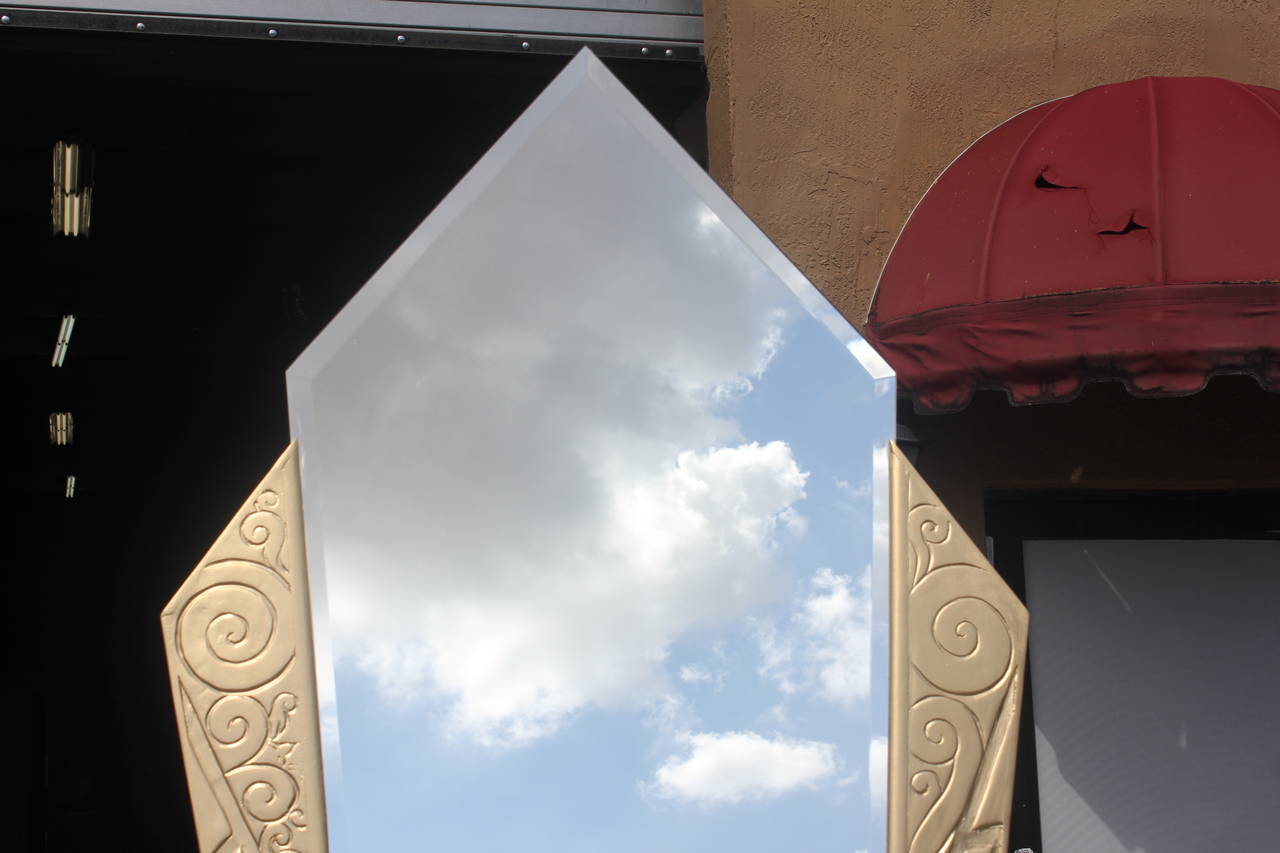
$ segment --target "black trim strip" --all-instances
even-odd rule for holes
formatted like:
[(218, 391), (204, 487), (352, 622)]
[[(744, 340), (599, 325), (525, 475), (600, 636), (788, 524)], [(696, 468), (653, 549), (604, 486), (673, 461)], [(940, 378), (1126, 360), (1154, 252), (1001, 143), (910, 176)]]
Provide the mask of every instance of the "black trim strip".
[(703, 52), (701, 43), (617, 38), (553, 36), (546, 35), (383, 26), (366, 26), (225, 18), (103, 13), (0, 6), (0, 21), (5, 27), (53, 30), (77, 30), (137, 34), (139, 38), (153, 34), (357, 45), (563, 55), (573, 55), (586, 46), (602, 58), (650, 59), (656, 61), (703, 62)]

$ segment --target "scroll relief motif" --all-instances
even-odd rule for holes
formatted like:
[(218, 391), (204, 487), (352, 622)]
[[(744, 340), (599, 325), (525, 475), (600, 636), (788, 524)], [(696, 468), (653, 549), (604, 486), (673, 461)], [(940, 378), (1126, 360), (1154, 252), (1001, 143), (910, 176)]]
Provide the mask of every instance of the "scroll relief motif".
[(201, 853), (324, 853), (327, 849), (316, 691), (313, 664), (297, 447), (290, 445), (164, 610), (161, 618), (185, 765)]
[(1027, 611), (896, 446), (892, 452), (893, 543), (891, 597), (890, 853), (999, 853), (1006, 850), (1028, 628)]

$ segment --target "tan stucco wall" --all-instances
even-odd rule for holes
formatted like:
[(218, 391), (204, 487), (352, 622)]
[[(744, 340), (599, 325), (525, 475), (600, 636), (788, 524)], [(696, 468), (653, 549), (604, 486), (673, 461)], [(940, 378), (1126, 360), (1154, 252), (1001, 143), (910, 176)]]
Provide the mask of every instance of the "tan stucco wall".
[(1023, 108), (1096, 85), (1150, 75), (1211, 75), (1280, 88), (1280, 4), (1272, 0), (1176, 0), (1053, 2), (1041, 0), (706, 0), (710, 167), (715, 178), (846, 315), (860, 328), (881, 266), (908, 214), (939, 172), (973, 140)]

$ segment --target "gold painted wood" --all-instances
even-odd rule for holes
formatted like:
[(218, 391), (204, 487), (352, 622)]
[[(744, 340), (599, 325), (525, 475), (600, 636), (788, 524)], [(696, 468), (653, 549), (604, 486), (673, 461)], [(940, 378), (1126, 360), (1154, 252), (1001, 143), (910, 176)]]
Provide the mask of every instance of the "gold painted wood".
[(890, 711), (888, 853), (1001, 853), (1007, 849), (1018, 725), (1021, 708), (1028, 626), (1028, 612), (897, 447), (891, 447)]
[(163, 611), (161, 619), (185, 766), (201, 853), (326, 853), (327, 838), (297, 446), (293, 444), (284, 452)]

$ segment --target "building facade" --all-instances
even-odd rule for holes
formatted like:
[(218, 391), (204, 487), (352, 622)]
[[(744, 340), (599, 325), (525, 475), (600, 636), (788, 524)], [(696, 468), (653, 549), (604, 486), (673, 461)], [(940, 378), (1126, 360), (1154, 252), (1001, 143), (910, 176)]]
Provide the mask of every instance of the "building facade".
[[(1116, 246), (1103, 241), (1142, 224), (1105, 224), (1098, 190), (1089, 187), (1098, 236), (1078, 245), (1076, 256), (1054, 254), (1052, 234), (1032, 233), (1043, 249), (997, 259), (1026, 295), (1093, 291), (1098, 316), (1117, 320), (1116, 339), (1078, 345), (1078, 387), (1033, 403), (1015, 389), (1018, 380), (1054, 382), (1033, 368), (1046, 340), (991, 313), (994, 338), (968, 337), (958, 350), (939, 343), (937, 325), (910, 334), (914, 354), (881, 346), (904, 387), (898, 421), (918, 443), (918, 468), (1031, 608), (1030, 680), (1022, 733), (1011, 845), (1042, 850), (1192, 850), (1266, 844), (1265, 825), (1243, 816), (1270, 753), (1252, 704), (1267, 693), (1246, 673), (1274, 658), (1278, 640), (1265, 612), (1244, 603), (1258, 593), (1272, 603), (1280, 458), (1273, 446), (1280, 410), (1265, 367), (1277, 345), (1273, 282), (1280, 277), (1280, 219), (1264, 208), (1258, 219), (1258, 268), (1243, 276), (1233, 271), (1246, 237), (1239, 229), (1179, 239), (1213, 269), (1195, 281), (1251, 281), (1227, 334), (1255, 355), (1217, 376), (1208, 370), (1176, 389), (1156, 381), (1136, 390), (1122, 363), (1179, 349), (1208, 353), (1212, 310), (1203, 294), (1188, 302), (1188, 323), (1178, 331), (1167, 304), (1129, 315), (1113, 287), (1123, 283), (1091, 266)], [(956, 283), (993, 253), (987, 225), (987, 249), (948, 249), (945, 216), (921, 234), (932, 187), (934, 212), (983, 181), (986, 154), (1007, 121), (1037, 106), (1104, 85), (1145, 78), (1218, 78), (1275, 93), (1280, 49), (1269, 4), (754, 3), (707, 4), (708, 121), (712, 172), (847, 315), (875, 336), (876, 299), (932, 286), (932, 305), (982, 313), (985, 302)], [(1225, 168), (1219, 187), (1230, 201), (1220, 215), (1209, 197), (1164, 198), (1165, 219), (1202, 215), (1226, 222), (1263, 183), (1236, 146), (1253, 134), (1205, 117), (1202, 137), (1222, 132), (1227, 147), (1186, 165), (1195, 173)], [(942, 352), (969, 369), (988, 358), (1005, 360), (973, 398), (939, 408), (904, 375)], [(1124, 158), (1133, 136), (1120, 122), (1055, 139), (1055, 157), (1114, 146), (1096, 162)], [(1273, 104), (1252, 102), (1244, 111), (1267, 127), (1256, 144), (1264, 162), (1280, 151)], [(1084, 323), (1068, 304), (1045, 325), (1071, 338)], [(1170, 160), (1191, 155), (1165, 136), (1156, 177), (1170, 187)], [(1035, 193), (1057, 192), (1047, 154)], [(1146, 161), (1115, 167), (1121, 180), (1154, 168)], [(895, 275), (893, 259), (919, 268), (919, 276)], [(1063, 266), (1086, 272), (1058, 288)], [(1110, 366), (1093, 375), (1086, 368), (1099, 353)], [(1145, 234), (1144, 252), (1173, 236)], [(1221, 737), (1221, 728), (1248, 729), (1239, 741)], [(1018, 173), (1012, 165), (995, 168), (993, 182)], [(1008, 188), (991, 185), (980, 191), (1009, 198)], [(1009, 218), (1035, 214), (1009, 204)], [(1249, 332), (1250, 316), (1267, 318)]]

